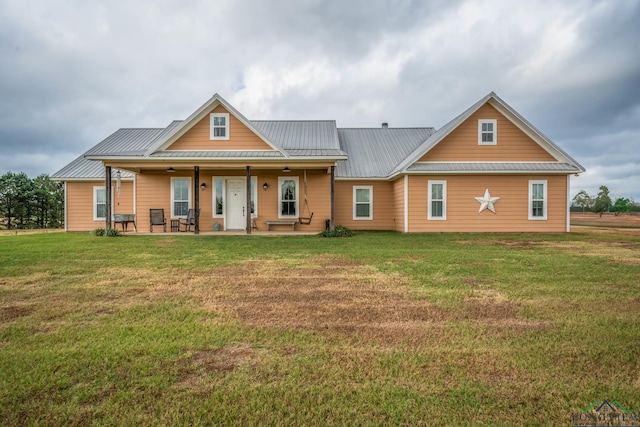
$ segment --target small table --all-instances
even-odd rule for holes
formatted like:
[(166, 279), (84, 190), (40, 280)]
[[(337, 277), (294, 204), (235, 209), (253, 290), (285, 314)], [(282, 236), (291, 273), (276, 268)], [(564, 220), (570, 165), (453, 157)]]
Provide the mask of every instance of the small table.
[(137, 230), (135, 222), (135, 214), (114, 214), (114, 227), (119, 223), (120, 223), (122, 227), (123, 233), (127, 231), (128, 225), (129, 223), (133, 224), (134, 228), (134, 229), (137, 233)]
[(179, 219), (171, 219), (170, 222), (170, 228), (171, 232), (177, 232), (179, 231), (179, 227), (180, 221)]

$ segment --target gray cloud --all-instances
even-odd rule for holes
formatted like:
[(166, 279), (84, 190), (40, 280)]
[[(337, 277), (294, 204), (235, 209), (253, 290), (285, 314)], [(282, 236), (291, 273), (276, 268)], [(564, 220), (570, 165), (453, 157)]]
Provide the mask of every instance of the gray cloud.
[(0, 0), (0, 170), (24, 171), (31, 176), (54, 172), (120, 127), (162, 127), (174, 119), (184, 118), (216, 91), (251, 118), (337, 119), (339, 126), (377, 126), (384, 120), (395, 126), (441, 126), (492, 89), (590, 171), (573, 181), (573, 193), (583, 188), (592, 194), (604, 183), (619, 194), (640, 200), (640, 28), (640, 5), (634, 0), (558, 2), (552, 1), (414, 1), (410, 0), (338, 1), (192, 1), (167, 0), (150, 2), (52, 0), (47, 2)]

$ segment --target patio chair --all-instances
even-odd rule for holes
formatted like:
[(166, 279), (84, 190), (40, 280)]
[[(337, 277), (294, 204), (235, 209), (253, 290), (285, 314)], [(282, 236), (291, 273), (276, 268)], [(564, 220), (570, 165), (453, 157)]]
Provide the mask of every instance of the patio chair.
[[(186, 219), (180, 219), (179, 226), (179, 231), (185, 231), (183, 232), (192, 231), (191, 227), (195, 227), (195, 209), (188, 209), (188, 211)], [(200, 208), (198, 213), (199, 215), (200, 213)], [(181, 228), (184, 227), (184, 229)]]
[(150, 209), (150, 232), (153, 232), (153, 227), (163, 225), (163, 231), (166, 232), (166, 219), (164, 215), (164, 209)]

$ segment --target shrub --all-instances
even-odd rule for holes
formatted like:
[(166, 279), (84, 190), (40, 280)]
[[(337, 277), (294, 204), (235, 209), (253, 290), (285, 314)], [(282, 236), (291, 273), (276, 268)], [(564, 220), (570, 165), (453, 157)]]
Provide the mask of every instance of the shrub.
[(116, 229), (114, 228), (106, 229), (102, 228), (98, 228), (93, 230), (91, 233), (94, 236), (99, 236), (116, 237), (120, 236), (120, 232)]
[(329, 230), (326, 230), (321, 233), (320, 232), (320, 236), (325, 237), (352, 237), (353, 235), (353, 231), (349, 228), (338, 225), (337, 225), (333, 231)]

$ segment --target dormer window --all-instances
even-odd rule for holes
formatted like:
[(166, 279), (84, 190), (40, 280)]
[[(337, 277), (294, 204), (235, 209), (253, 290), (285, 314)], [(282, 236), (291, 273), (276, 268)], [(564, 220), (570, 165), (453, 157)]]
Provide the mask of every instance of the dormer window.
[(497, 120), (493, 119), (482, 119), (478, 121), (478, 145), (497, 145)]
[(229, 140), (229, 113), (212, 113), (210, 116), (210, 140)]

